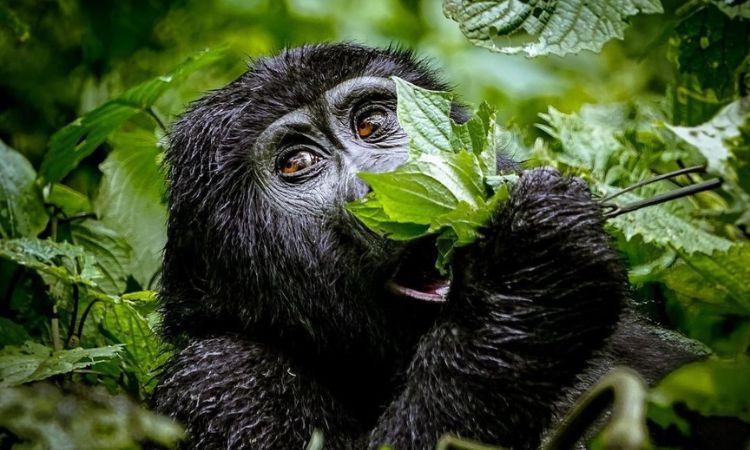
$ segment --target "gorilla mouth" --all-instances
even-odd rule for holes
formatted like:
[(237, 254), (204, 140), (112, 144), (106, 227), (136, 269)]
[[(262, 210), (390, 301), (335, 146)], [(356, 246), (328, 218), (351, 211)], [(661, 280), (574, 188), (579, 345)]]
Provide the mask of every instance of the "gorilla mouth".
[(407, 249), (401, 259), (393, 276), (386, 284), (387, 289), (393, 294), (422, 301), (435, 302), (443, 302), (447, 300), (447, 296), (450, 289), (450, 277), (440, 274), (435, 267), (437, 252), (434, 239), (421, 239)]

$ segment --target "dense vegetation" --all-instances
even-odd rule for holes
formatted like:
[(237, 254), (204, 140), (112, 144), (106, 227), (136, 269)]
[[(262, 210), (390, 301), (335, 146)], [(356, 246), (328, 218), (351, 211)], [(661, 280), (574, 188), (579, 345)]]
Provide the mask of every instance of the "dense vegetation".
[[(408, 218), (398, 202), (414, 203), (383, 186), (379, 208), (356, 212), (375, 229), (406, 239), (428, 231), (443, 233), (442, 256), (471, 240), (505, 181), (488, 171), (481, 156), (488, 146), (500, 145), (528, 166), (549, 165), (584, 178), (599, 196), (608, 197), (644, 179), (687, 167), (701, 167), (681, 176), (642, 187), (611, 199), (622, 206), (718, 177), (722, 188), (615, 216), (607, 224), (629, 266), (637, 307), (652, 319), (709, 347), (714, 357), (679, 369), (643, 397), (631, 396), (629, 401), (645, 403), (652, 426), (690, 437), (692, 416), (726, 416), (750, 423), (750, 98), (750, 1), (703, 0), (688, 3), (652, 0), (555, 2), (471, 1), (422, 1), (189, 1), (163, 2), (144, 0), (112, 3), (60, 0), (35, 3), (11, 1), (0, 7), (0, 96), (0, 347), (0, 448), (133, 448), (148, 440), (172, 446), (182, 435), (180, 427), (142, 407), (155, 383), (154, 372), (171, 351), (157, 336), (159, 314), (155, 307), (166, 216), (162, 159), (169, 124), (189, 100), (238, 76), (247, 57), (310, 41), (352, 39), (373, 45), (399, 42), (435, 59), (467, 101), (486, 100), (472, 125), (460, 127), (444, 119), (446, 97), (399, 86), (399, 117), (417, 153), (456, 152), (448, 170), (475, 171), (474, 186), (489, 185), (490, 191), (449, 192), (467, 200), (446, 210), (429, 203)], [(445, 136), (444, 141), (419, 142), (423, 127), (435, 127), (425, 136)]]

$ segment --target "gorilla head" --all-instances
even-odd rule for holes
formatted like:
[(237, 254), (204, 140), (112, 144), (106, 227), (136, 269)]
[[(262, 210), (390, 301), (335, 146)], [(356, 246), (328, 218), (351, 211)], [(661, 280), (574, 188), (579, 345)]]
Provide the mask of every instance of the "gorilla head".
[[(395, 86), (389, 77), (394, 75), (431, 90), (447, 90), (425, 65), (404, 51), (371, 49), (349, 44), (309, 46), (288, 50), (275, 57), (255, 61), (246, 73), (224, 88), (196, 102), (174, 127), (169, 155), (170, 211), (162, 295), (165, 306), (165, 329), (168, 335), (211, 333), (217, 325), (224, 331), (269, 333), (299, 345), (308, 341), (321, 351), (340, 351), (344, 347), (380, 351), (394, 330), (386, 326), (389, 300), (384, 288), (395, 271), (403, 247), (371, 234), (345, 211), (344, 204), (364, 195), (369, 188), (355, 175), (360, 171), (389, 171), (407, 160), (407, 139), (397, 122)], [(422, 289), (429, 298), (438, 284), (421, 278)], [(434, 261), (431, 251), (418, 262), (429, 269)], [(421, 289), (406, 290), (418, 296)]]

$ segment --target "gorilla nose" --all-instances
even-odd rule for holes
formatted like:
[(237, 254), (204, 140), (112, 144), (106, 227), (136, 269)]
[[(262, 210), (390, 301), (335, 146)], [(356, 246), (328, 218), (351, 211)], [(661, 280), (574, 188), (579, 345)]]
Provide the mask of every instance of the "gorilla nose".
[(369, 184), (357, 177), (357, 178), (354, 184), (353, 194), (355, 199), (359, 199), (362, 198), (372, 191), (372, 189)]

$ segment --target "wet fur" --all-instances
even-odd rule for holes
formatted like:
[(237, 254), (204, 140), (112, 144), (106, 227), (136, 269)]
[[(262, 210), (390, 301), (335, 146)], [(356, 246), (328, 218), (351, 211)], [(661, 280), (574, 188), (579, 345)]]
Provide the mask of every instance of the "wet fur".
[(447, 89), (434, 72), (407, 52), (334, 44), (302, 47), (254, 62), (241, 78), (195, 102), (173, 128), (168, 156), (170, 213), (161, 297), (165, 336), (181, 348), (164, 369), (152, 405), (183, 423), (191, 436), (184, 448), (303, 448), (314, 428), (324, 431), (327, 449), (375, 447), (386, 442), (398, 449), (430, 449), (445, 432), (518, 449), (535, 448), (551, 422), (579, 392), (615, 363), (650, 368), (652, 380), (681, 362), (694, 358), (694, 352), (649, 335), (649, 330), (623, 313), (628, 293), (624, 267), (604, 231), (601, 211), (584, 185), (548, 169), (524, 172), (508, 203), (498, 213), (477, 244), (458, 252), (449, 302), (444, 307), (388, 297), (380, 287), (390, 275), (404, 248), (372, 235), (342, 209), (344, 203), (362, 194), (344, 179), (337, 188), (341, 199), (323, 216), (314, 219), (285, 214), (260, 180), (264, 179), (249, 150), (261, 131), (283, 114), (319, 101), (321, 93), (345, 80), (361, 75), (398, 76), (428, 89)]

